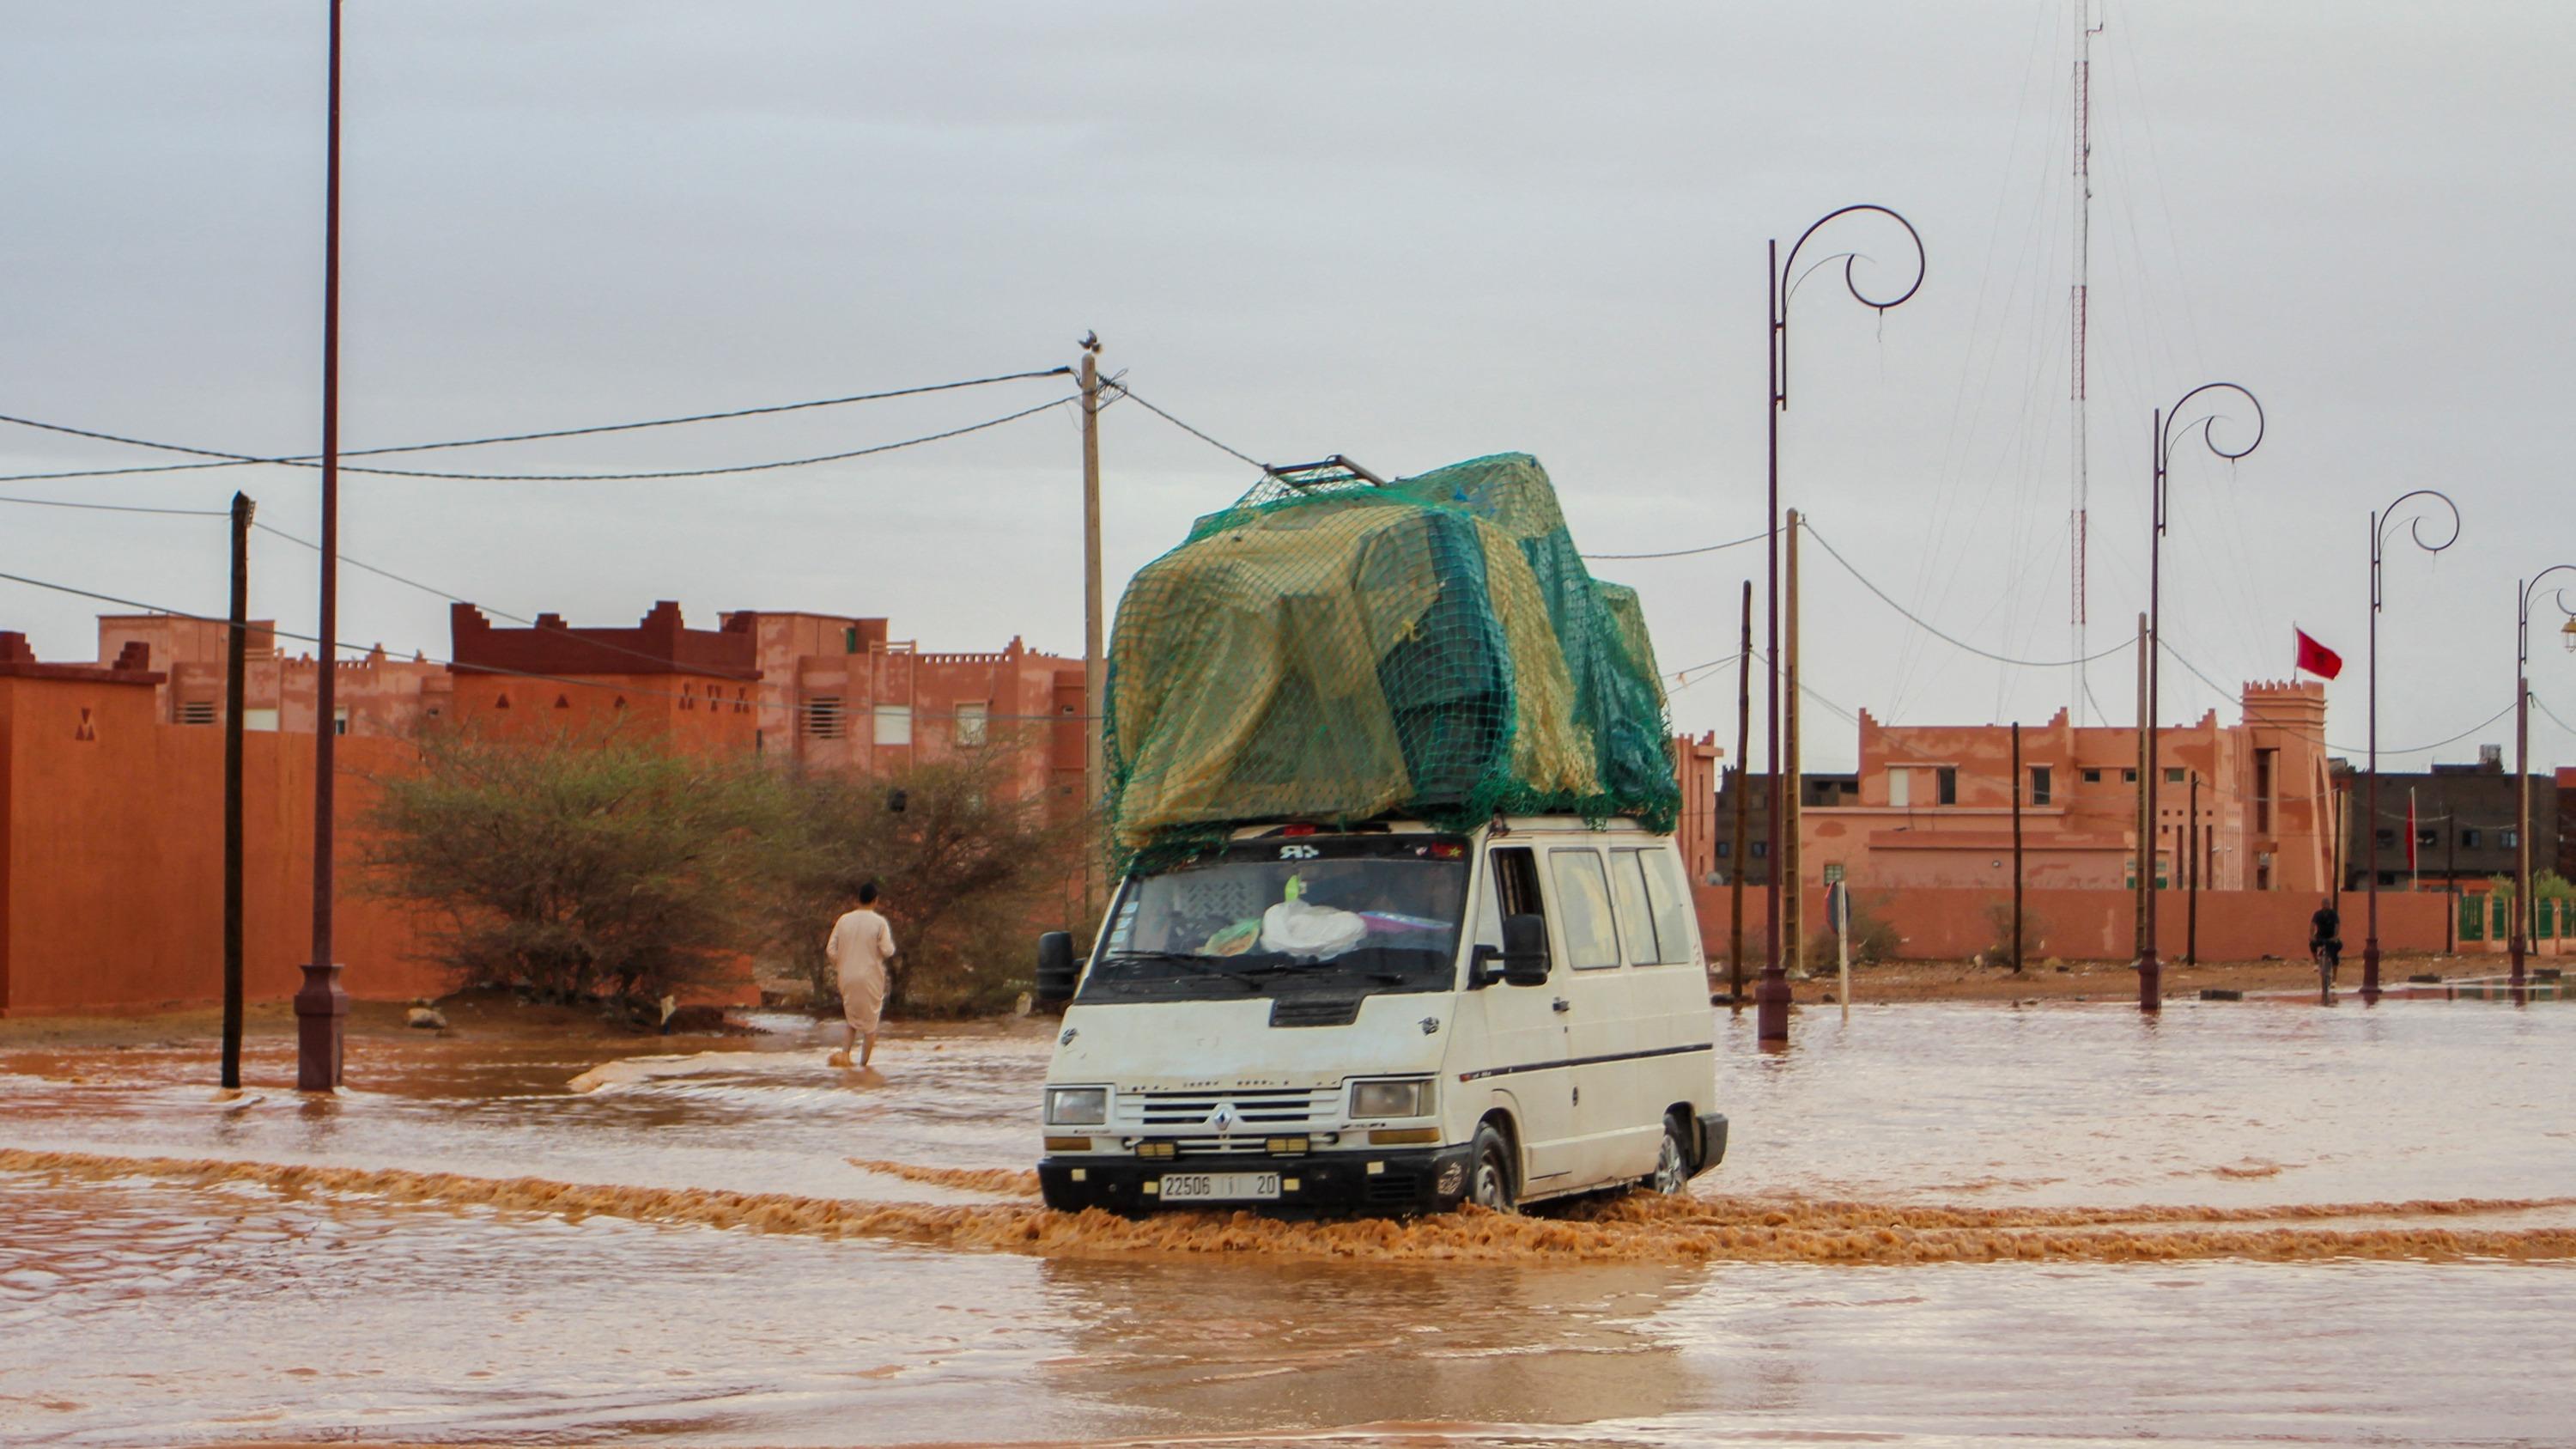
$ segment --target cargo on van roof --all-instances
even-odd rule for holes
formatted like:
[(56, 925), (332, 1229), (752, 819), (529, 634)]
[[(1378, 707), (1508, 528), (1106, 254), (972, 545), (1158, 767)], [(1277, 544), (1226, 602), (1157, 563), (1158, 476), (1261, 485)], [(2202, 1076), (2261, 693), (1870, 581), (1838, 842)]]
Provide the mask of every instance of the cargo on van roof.
[(1107, 745), (1111, 837), (1122, 856), (1211, 842), (1233, 824), (1287, 818), (1342, 824), (1394, 813), (1461, 827), (1503, 812), (1634, 817), (1651, 830), (1670, 830), (1679, 810), (1661, 682), (1635, 592), (1593, 579), (1579, 555), (1544, 469), (1528, 454), (1507, 453), (1460, 463), (1382, 486), (1356, 478), (1314, 486), (1268, 478), (1228, 509), (1199, 518), (1185, 541), (1138, 572), (1119, 604), (1109, 663)]

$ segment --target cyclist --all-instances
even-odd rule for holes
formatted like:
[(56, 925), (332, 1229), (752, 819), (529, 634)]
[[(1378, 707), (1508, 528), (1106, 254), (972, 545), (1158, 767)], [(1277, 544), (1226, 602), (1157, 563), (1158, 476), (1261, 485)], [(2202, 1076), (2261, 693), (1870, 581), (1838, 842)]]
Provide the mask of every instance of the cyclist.
[(2333, 981), (2338, 966), (2342, 943), (2339, 937), (2340, 916), (2332, 896), (2323, 900), (2311, 919), (2311, 953), (2318, 963), (2321, 974), (2329, 984)]

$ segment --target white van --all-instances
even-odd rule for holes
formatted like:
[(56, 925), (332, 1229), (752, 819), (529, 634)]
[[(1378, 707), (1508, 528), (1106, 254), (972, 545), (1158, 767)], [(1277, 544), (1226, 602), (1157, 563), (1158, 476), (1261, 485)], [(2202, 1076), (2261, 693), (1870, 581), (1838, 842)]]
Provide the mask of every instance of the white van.
[(1672, 840), (1618, 820), (1601, 830), (1572, 817), (1505, 818), (1462, 835), (1403, 821), (1334, 829), (1295, 823), (1244, 828), (1184, 864), (1127, 878), (1079, 980), (1068, 936), (1054, 932), (1039, 943), (1039, 998), (1069, 1001), (1044, 1089), (1041, 1188), (1050, 1207), (1134, 1211), (1215, 1203), (1402, 1213), (1449, 1210), (1465, 1199), (1494, 1209), (1630, 1184), (1672, 1194), (1724, 1156), (1727, 1119), (1714, 1109), (1713, 1025), (1703, 956), (1685, 874)]

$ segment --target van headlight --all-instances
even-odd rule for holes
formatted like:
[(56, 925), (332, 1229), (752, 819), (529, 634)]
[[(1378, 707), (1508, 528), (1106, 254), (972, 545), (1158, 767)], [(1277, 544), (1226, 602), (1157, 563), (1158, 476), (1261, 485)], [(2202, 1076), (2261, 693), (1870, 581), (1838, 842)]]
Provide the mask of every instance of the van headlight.
[(1434, 1083), (1430, 1078), (1356, 1082), (1351, 1087), (1350, 1114), (1354, 1119), (1411, 1118), (1432, 1116), (1435, 1109)]
[(1103, 1087), (1049, 1087), (1045, 1096), (1045, 1122), (1052, 1125), (1081, 1126), (1099, 1126), (1106, 1124), (1110, 1089)]

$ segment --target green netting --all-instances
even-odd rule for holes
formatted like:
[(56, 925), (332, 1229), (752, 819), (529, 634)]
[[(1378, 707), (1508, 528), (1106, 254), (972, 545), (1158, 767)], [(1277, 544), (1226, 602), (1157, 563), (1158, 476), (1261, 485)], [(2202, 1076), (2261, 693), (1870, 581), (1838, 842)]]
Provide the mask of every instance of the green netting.
[(1527, 455), (1505, 453), (1377, 487), (1362, 483), (1293, 487), (1269, 480), (1224, 511), (1198, 519), (1185, 542), (1138, 572), (1120, 603), (1109, 662), (1108, 751), (1111, 835), (1121, 854), (1196, 846), (1239, 822), (1285, 818), (1344, 823), (1397, 813), (1464, 827), (1500, 811), (1635, 817), (1669, 830), (1678, 810), (1660, 682), (1634, 591), (1592, 580), (1575, 549), (1543, 469)]

